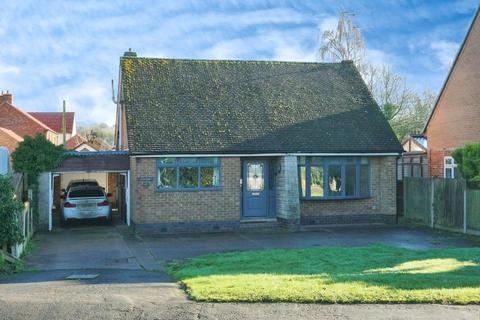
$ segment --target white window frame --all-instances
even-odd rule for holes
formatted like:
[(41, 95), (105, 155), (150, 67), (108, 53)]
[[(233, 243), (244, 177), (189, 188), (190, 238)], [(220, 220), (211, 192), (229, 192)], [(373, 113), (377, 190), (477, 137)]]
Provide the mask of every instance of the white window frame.
[[(457, 167), (457, 165), (453, 157), (449, 156), (445, 156), (444, 159), (444, 178), (447, 178), (446, 171), (447, 173), (447, 169), (450, 169), (452, 174), (451, 173), (451, 178), (454, 179), (455, 177), (455, 170)], [(447, 160), (451, 160), (451, 164), (447, 164)]]

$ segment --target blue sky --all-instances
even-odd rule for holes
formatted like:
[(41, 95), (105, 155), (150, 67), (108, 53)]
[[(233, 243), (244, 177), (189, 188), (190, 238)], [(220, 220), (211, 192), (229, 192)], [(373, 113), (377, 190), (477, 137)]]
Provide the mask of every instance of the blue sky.
[(60, 111), (62, 99), (66, 99), (69, 110), (77, 112), (78, 123), (101, 122), (114, 123), (115, 106), (111, 101), (110, 80), (117, 79), (119, 57), (130, 47), (141, 56), (179, 58), (235, 59), (266, 59), (300, 61), (316, 61), (317, 38), (321, 31), (336, 27), (337, 12), (344, 10), (355, 13), (354, 20), (361, 30), (365, 39), (368, 58), (376, 63), (385, 63), (407, 78), (408, 85), (418, 90), (430, 89), (437, 94), (447, 74), (452, 61), (465, 35), (479, 0), (438, 1), (341, 1), (337, 0), (297, 1), (180, 1), (10, 1), (4, 0), (1, 5), (0, 24), (0, 90), (8, 90), (13, 93), (15, 104), (26, 111)]

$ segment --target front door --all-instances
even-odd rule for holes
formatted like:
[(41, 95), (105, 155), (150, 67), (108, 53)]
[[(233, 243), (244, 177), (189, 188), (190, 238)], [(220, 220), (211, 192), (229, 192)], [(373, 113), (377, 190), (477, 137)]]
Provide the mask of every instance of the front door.
[(267, 217), (268, 213), (269, 193), (269, 183), (268, 160), (244, 160), (243, 165), (243, 217)]

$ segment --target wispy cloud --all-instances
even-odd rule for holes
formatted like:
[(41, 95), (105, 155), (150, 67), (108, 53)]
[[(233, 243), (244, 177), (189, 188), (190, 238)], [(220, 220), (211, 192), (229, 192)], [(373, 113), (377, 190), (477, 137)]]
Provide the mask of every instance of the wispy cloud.
[(454, 42), (450, 41), (441, 40), (437, 41), (431, 43), (431, 48), (435, 56), (440, 64), (440, 67), (444, 70), (449, 70), (453, 62), (455, 55), (459, 48), (459, 43)]
[(110, 99), (110, 80), (118, 77), (118, 57), (130, 47), (143, 56), (151, 56), (220, 59), (265, 59), (307, 61), (316, 61), (317, 35), (336, 27), (338, 10), (347, 10), (356, 14), (354, 18), (365, 36), (368, 58), (376, 63), (390, 63), (397, 71), (410, 75), (411, 84), (423, 86), (442, 82), (446, 69), (455, 53), (455, 45), (461, 42), (476, 5), (476, 0), (443, 1), (426, 1), (414, 6), (406, 2), (377, 1), (373, 3), (365, 2), (352, 2), (343, 8), (334, 0), (310, 1), (214, 0), (203, 1), (185, 0), (159, 2), (152, 0), (136, 2), (121, 0), (116, 2), (88, 0), (80, 1), (47, 1), (25, 0), (3, 2), (0, 18), (0, 90), (9, 90), (14, 93), (15, 101), (26, 110), (60, 110), (61, 100), (66, 98), (69, 109), (76, 111), (78, 120), (113, 123), (114, 119), (114, 106)]

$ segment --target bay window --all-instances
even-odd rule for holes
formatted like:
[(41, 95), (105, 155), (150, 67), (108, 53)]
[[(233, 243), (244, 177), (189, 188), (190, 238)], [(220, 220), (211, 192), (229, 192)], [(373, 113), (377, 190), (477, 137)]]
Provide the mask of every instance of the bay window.
[(220, 162), (219, 158), (211, 158), (207, 157), (203, 158), (159, 158), (157, 161), (157, 191), (186, 191), (205, 190), (218, 189), (220, 186)]
[(368, 158), (358, 157), (299, 157), (298, 162), (298, 170), (300, 193), (300, 197), (306, 199), (349, 199), (370, 197), (370, 167)]

